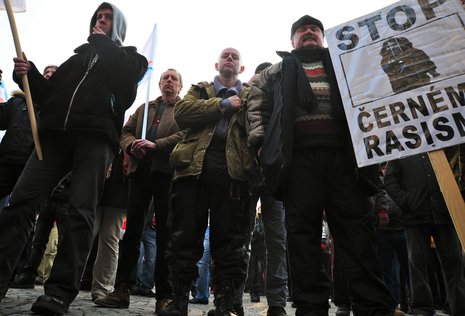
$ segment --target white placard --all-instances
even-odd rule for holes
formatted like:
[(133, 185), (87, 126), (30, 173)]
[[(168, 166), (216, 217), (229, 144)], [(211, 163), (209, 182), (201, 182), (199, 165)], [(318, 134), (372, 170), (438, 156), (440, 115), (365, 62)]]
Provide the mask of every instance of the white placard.
[(417, 0), (413, 1), (401, 1), (367, 15), (327, 30), (325, 34), (338, 82), (359, 167), (447, 147), (465, 142), (465, 14), (461, 2), (457, 0)]

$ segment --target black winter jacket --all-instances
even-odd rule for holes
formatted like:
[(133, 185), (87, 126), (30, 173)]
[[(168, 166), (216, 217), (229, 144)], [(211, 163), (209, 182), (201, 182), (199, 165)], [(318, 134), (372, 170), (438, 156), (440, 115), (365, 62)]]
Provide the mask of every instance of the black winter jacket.
[(423, 224), (447, 224), (452, 223), (450, 215), (447, 206), (443, 197), (433, 169), (427, 154), (422, 154), (416, 155), (388, 162), (387, 168), (384, 180), (384, 185), (387, 192), (398, 206), (402, 209), (403, 214), (402, 218), (404, 226)]
[[(130, 107), (136, 96), (137, 90), (137, 84), (144, 74), (147, 68), (147, 59), (136, 52), (136, 47), (120, 47), (105, 35), (97, 34), (91, 34), (88, 38), (88, 43), (82, 45), (75, 50), (75, 54), (62, 64), (50, 79), (46, 80), (31, 62), (32, 68), (28, 74), (33, 100), (41, 106), (41, 120), (39, 126), (39, 131), (51, 130), (70, 131), (84, 131), (97, 132), (106, 135), (116, 148), (119, 146), (119, 137), (123, 123), (125, 110)], [(14, 80), (22, 87), (21, 79), (14, 75)], [(98, 59), (93, 58), (98, 54)]]
[(23, 95), (16, 95), (8, 100), (7, 102), (0, 104), (0, 130), (7, 130), (0, 144), (0, 163), (5, 164), (25, 165), (34, 148), (33, 144), (33, 140), (29, 118), (25, 98)]

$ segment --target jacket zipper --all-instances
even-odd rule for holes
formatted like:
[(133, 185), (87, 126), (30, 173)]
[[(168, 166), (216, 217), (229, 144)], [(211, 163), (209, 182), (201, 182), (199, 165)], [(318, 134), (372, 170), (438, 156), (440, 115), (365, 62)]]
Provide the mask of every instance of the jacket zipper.
[(69, 104), (67, 113), (65, 118), (64, 125), (64, 129), (66, 132), (66, 128), (67, 122), (68, 121), (71, 109), (75, 96), (80, 86), (87, 76), (92, 68), (94, 66), (98, 59), (98, 55), (97, 55), (91, 60), (90, 61), (87, 70), (82, 79), (81, 79), (73, 93), (72, 97)]

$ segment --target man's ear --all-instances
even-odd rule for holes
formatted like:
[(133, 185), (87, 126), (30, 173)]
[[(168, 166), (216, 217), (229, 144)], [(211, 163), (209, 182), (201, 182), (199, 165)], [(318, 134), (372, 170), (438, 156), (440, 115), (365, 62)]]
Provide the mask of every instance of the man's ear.
[(243, 73), (245, 69), (245, 68), (246, 67), (242, 66), (241, 65), (239, 73)]
[(215, 63), (215, 70), (218, 71), (219, 69), (219, 64), (217, 63)]

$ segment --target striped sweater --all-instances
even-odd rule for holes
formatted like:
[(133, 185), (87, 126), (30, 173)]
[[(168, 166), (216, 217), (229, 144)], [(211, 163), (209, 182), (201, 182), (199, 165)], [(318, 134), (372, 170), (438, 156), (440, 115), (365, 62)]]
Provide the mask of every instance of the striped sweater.
[(294, 127), (295, 149), (299, 149), (311, 147), (320, 147), (343, 148), (342, 133), (333, 115), (333, 107), (331, 97), (330, 85), (323, 64), (321, 60), (307, 62), (302, 62), (304, 70), (317, 101), (317, 105), (313, 110), (309, 111), (297, 105), (294, 122)]

